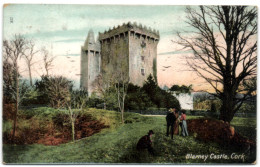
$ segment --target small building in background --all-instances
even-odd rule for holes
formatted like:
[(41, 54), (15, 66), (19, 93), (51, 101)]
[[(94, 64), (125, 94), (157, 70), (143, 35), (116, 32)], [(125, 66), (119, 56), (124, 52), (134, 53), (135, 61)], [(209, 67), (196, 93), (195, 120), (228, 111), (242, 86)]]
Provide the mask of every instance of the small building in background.
[(180, 103), (181, 109), (188, 110), (193, 110), (193, 99), (194, 93), (172, 93), (172, 95), (178, 99), (179, 103)]

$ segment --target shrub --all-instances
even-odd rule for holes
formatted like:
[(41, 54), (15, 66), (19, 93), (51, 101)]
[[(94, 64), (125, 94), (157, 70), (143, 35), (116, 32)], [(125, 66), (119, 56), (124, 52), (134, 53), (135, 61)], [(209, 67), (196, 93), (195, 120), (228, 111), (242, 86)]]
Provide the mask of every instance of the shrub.
[(127, 96), (126, 97), (125, 104), (125, 108), (128, 110), (144, 110), (148, 108), (149, 107), (156, 107), (151, 100), (147, 93), (138, 86), (134, 85), (130, 83), (128, 86)]
[(172, 96), (171, 93), (167, 92), (166, 91), (161, 89), (155, 81), (151, 74), (150, 74), (142, 88), (142, 90), (144, 90), (150, 98), (153, 103), (154, 104), (159, 108), (173, 108), (173, 107), (179, 110), (180, 110), (180, 106), (179, 102), (176, 97)]
[(38, 92), (35, 88), (30, 88), (32, 89), (29, 89), (27, 93), (26, 93), (22, 102), (23, 107), (24, 106), (28, 106), (34, 104), (41, 104), (41, 101), (38, 100), (38, 95), (39, 97)]
[(65, 106), (66, 98), (69, 97), (71, 91), (73, 86), (72, 81), (71, 81), (66, 78), (62, 76), (42, 76), (40, 81), (36, 81), (36, 89), (39, 93), (39, 95), (38, 100), (42, 101), (48, 104), (52, 107), (56, 108), (60, 108)]

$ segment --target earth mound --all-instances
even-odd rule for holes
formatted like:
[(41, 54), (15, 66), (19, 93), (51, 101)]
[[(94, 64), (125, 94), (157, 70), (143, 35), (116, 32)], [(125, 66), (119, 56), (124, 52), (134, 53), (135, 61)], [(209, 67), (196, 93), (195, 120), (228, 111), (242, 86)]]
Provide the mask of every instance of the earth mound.
[[(40, 126), (34, 126), (34, 122), (36, 122), (32, 119), (30, 127), (23, 129), (19, 129), (19, 125), (16, 132), (15, 140), (12, 140), (12, 133), (8, 134), (3, 134), (3, 142), (6, 144), (35, 144), (33, 143), (48, 145), (58, 145), (64, 143), (66, 143), (72, 140), (71, 124), (68, 116), (64, 116), (66, 117), (62, 119), (53, 120), (53, 122), (49, 122), (44, 128), (34, 128)], [(97, 120), (93, 119), (91, 115), (80, 115), (82, 116), (78, 116), (75, 122), (75, 138), (76, 140), (87, 137), (99, 132), (103, 129), (110, 127)]]
[(246, 150), (249, 149), (255, 149), (256, 145), (255, 141), (250, 140), (236, 132), (234, 127), (230, 126), (230, 124), (226, 122), (218, 120), (207, 118), (203, 118), (199, 119), (195, 119), (187, 120), (188, 128), (189, 133), (193, 134), (197, 139), (204, 141), (211, 141), (216, 142), (224, 146), (231, 146), (234, 148)]

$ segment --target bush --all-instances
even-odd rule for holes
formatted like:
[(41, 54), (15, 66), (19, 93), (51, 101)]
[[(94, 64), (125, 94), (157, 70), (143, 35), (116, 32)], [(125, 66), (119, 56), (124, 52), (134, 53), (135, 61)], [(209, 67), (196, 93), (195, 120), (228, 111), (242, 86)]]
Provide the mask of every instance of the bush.
[(73, 86), (72, 81), (71, 81), (66, 78), (62, 76), (42, 76), (40, 81), (36, 81), (35, 86), (36, 84), (36, 89), (39, 93), (38, 100), (50, 105), (51, 107), (58, 108), (64, 107), (65, 105), (66, 98), (68, 98), (72, 89)]
[(42, 102), (38, 100), (38, 95), (39, 97), (38, 92), (35, 88), (31, 88), (26, 94), (22, 102), (22, 105), (25, 106), (29, 106), (33, 104), (42, 104)]
[(127, 95), (126, 97), (125, 104), (125, 108), (128, 110), (144, 110), (148, 108), (149, 107), (156, 107), (151, 100), (147, 93), (138, 86), (134, 85), (130, 83), (128, 87)]
[[(92, 95), (91, 93), (91, 96), (87, 102), (87, 106), (93, 108), (97, 108), (95, 107), (100, 108), (104, 108), (104, 104), (103, 106), (104, 101), (93, 93)], [(102, 107), (99, 107), (100, 106)]]
[(7, 121), (3, 120), (3, 130), (2, 128), (4, 134), (5, 133), (11, 133), (12, 129), (12, 122), (11, 121)]
[(150, 74), (142, 88), (142, 90), (144, 90), (150, 98), (153, 104), (154, 104), (159, 108), (175, 108), (178, 110), (180, 110), (180, 106), (179, 102), (176, 97), (172, 96), (171, 93), (167, 92), (166, 91), (161, 89), (155, 81), (151, 74)]

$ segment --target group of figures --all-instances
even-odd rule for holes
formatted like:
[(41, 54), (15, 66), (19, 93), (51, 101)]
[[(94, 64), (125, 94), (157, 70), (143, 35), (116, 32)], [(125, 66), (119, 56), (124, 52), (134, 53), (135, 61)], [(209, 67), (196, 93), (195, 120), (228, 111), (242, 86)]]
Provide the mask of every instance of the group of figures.
[(181, 111), (181, 115), (179, 117), (179, 112), (175, 109), (177, 108), (171, 108), (170, 107), (169, 112), (166, 117), (167, 127), (167, 134), (165, 135), (169, 136), (169, 129), (171, 129), (171, 137), (173, 140), (173, 135), (179, 135), (179, 125), (181, 128), (181, 134), (184, 136), (188, 136), (188, 132), (187, 128), (186, 117), (185, 111)]
[[(186, 117), (185, 111), (181, 111), (181, 115), (179, 115), (179, 112), (175, 109), (177, 108), (171, 108), (170, 107), (169, 112), (166, 117), (167, 127), (166, 136), (169, 136), (169, 129), (171, 134), (171, 139), (173, 139), (173, 135), (179, 135), (179, 125), (181, 128), (181, 134), (184, 136), (188, 136), (188, 132), (187, 128)], [(154, 155), (154, 151), (152, 147), (152, 142), (151, 138), (154, 133), (153, 130), (149, 130), (148, 134), (140, 138), (137, 144), (137, 149), (138, 151), (142, 150), (147, 149), (150, 154)]]

